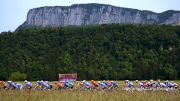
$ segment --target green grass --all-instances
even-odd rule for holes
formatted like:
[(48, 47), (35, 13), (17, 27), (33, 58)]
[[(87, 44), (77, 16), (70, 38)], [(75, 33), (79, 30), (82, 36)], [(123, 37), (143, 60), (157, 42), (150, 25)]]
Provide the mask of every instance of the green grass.
[[(175, 93), (169, 93), (160, 91), (152, 92), (138, 92), (136, 91), (132, 93), (133, 92), (129, 92), (123, 91), (121, 89), (124, 85), (122, 81), (118, 81), (120, 87), (118, 90), (118, 91), (107, 92), (101, 91), (56, 91), (58, 90), (50, 91), (19, 91), (15, 90), (11, 91), (0, 91), (0, 101), (178, 101), (180, 100), (180, 96), (179, 92)], [(180, 81), (176, 81), (174, 82), (178, 82), (179, 85), (180, 83)]]

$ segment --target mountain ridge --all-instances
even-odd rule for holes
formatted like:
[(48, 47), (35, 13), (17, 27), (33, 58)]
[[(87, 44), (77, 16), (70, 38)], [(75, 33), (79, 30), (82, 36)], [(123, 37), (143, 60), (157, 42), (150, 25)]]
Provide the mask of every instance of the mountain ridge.
[(25, 22), (16, 29), (21, 29), (31, 27), (54, 27), (75, 26), (93, 25), (106, 24), (114, 23), (129, 24), (155, 24), (162, 25), (160, 24), (171, 25), (180, 25), (180, 11), (172, 10), (168, 10), (161, 13), (157, 13), (152, 11), (135, 9), (129, 8), (119, 7), (106, 4), (88, 3), (90, 4), (74, 4), (70, 6), (47, 6), (30, 9), (27, 15), (27, 18)]

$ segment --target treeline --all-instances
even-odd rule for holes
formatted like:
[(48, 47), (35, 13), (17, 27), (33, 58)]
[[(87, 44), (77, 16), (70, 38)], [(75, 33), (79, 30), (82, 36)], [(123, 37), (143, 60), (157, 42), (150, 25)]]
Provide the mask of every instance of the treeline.
[(25, 30), (21, 30), (14, 32), (2, 32), (0, 35), (0, 80), (6, 80), (10, 79), (15, 80), (22, 80), (26, 79), (31, 80), (58, 80), (58, 73), (78, 73), (78, 80), (87, 79), (103, 80), (106, 79), (120, 80), (123, 79), (180, 79), (180, 26), (150, 25), (129, 25), (111, 24), (109, 25), (104, 25), (77, 27), (51, 28), (30, 28)]

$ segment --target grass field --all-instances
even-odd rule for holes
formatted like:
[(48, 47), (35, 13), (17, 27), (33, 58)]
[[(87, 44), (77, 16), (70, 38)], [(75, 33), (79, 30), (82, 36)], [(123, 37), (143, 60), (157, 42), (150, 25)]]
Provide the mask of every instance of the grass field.
[[(56, 91), (58, 90), (50, 91), (19, 91), (15, 90), (11, 91), (0, 91), (0, 101), (180, 101), (180, 94), (179, 92), (175, 93), (171, 93), (159, 91), (151, 92), (153, 91), (147, 92), (140, 92), (136, 91), (132, 93), (132, 92), (123, 91), (121, 90), (124, 85), (122, 81), (118, 81), (120, 88), (116, 91), (107, 92), (101, 91)], [(176, 82), (180, 85), (180, 81), (174, 81)]]

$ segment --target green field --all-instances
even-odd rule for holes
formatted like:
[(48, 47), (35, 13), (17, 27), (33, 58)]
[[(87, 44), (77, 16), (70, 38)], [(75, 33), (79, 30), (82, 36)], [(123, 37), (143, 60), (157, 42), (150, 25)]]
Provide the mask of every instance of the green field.
[[(153, 91), (142, 92), (134, 91), (133, 93), (131, 92), (123, 91), (121, 90), (124, 85), (122, 81), (118, 81), (120, 87), (118, 90), (110, 91), (112, 92), (98, 91), (81, 91), (77, 90), (67, 91), (60, 91), (56, 90), (50, 91), (19, 91), (15, 90), (11, 91), (0, 91), (0, 101), (130, 101), (152, 101), (178, 101), (180, 100), (180, 96), (179, 92), (174, 93), (170, 93), (162, 91), (157, 91), (153, 92)], [(176, 82), (180, 85), (180, 81), (174, 81)]]

